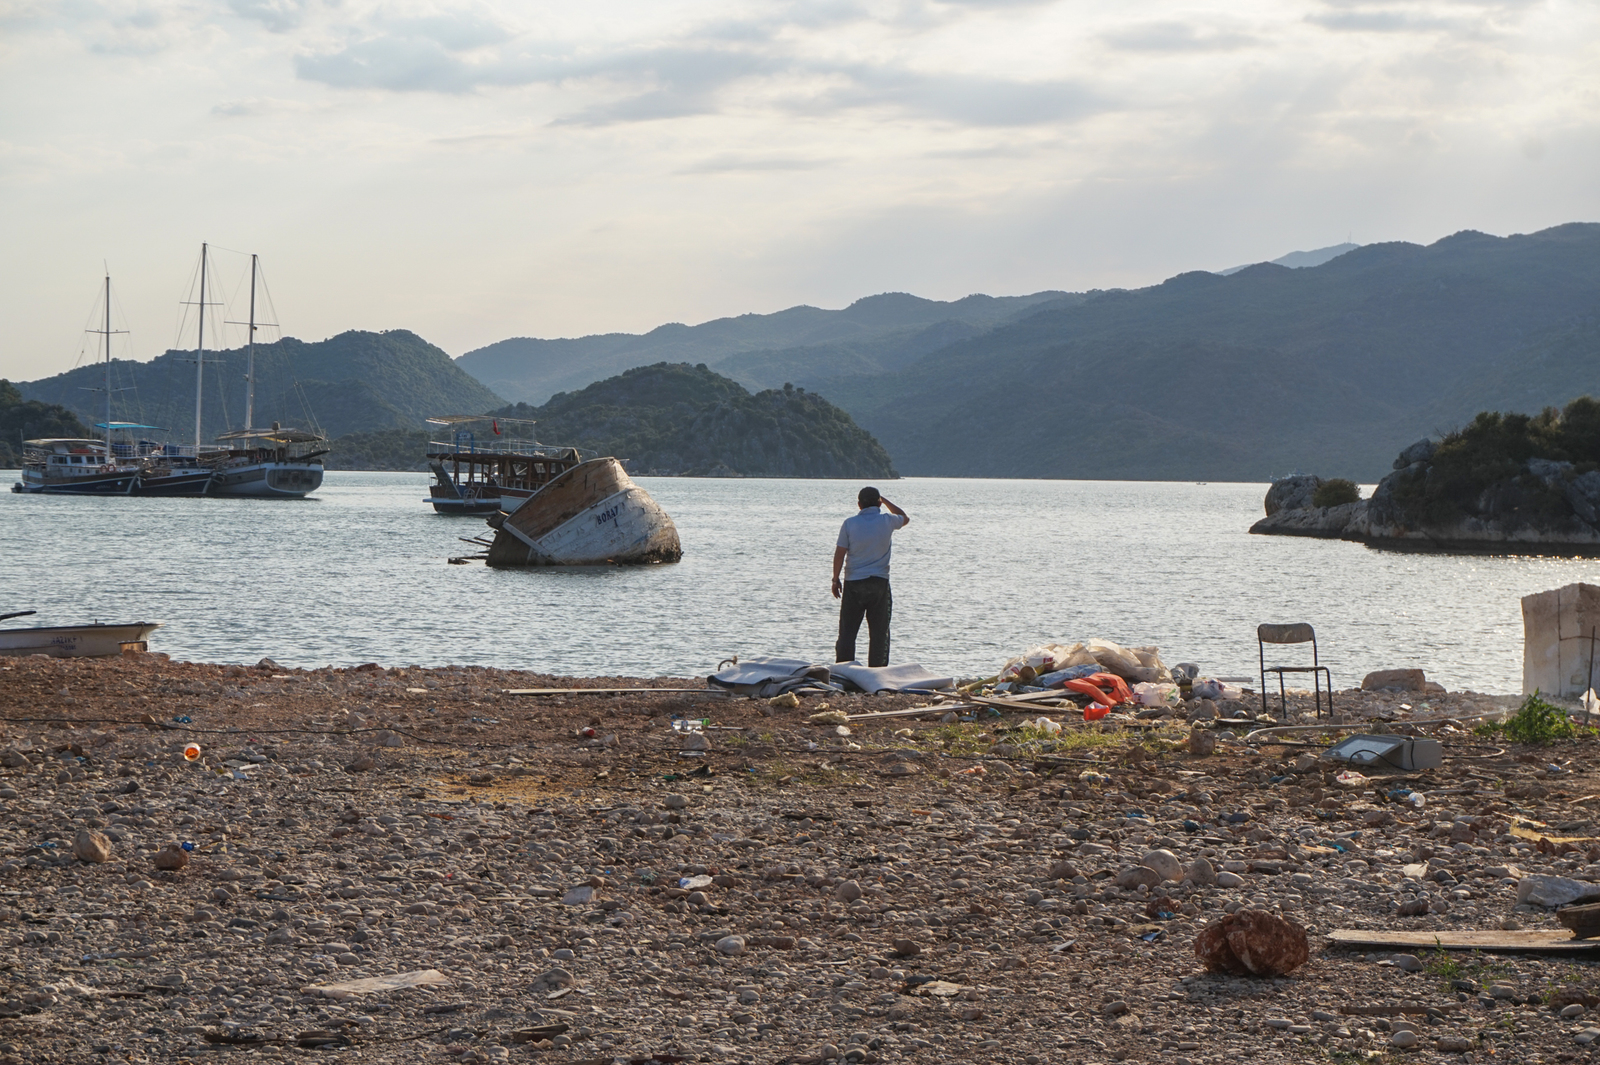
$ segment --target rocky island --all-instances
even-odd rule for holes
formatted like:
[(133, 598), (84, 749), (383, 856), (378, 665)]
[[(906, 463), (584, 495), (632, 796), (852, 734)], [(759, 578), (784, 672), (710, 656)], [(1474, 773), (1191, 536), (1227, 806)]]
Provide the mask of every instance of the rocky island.
[(1427, 547), (1451, 550), (1500, 551), (1600, 555), (1600, 402), (1584, 395), (1561, 409), (1549, 408), (1537, 415), (1482, 412), (1467, 426), (1438, 440), (1422, 439), (1402, 451), (1369, 498), (1330, 504), (1323, 477), (1299, 474), (1274, 482), (1265, 499), (1266, 516), (1251, 527), (1251, 533), (1336, 538), (1377, 545)]

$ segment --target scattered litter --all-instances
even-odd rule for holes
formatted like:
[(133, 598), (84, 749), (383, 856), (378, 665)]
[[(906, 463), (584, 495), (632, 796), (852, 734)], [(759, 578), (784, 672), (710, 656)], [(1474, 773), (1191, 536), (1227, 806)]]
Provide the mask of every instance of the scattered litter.
[(1390, 735), (1358, 735), (1347, 738), (1325, 752), (1322, 757), (1327, 760), (1356, 765), (1413, 771), (1440, 767), (1443, 761), (1441, 744), (1437, 740)]
[(386, 992), (415, 987), (446, 986), (452, 982), (445, 974), (436, 969), (425, 969), (387, 976), (366, 978), (330, 984), (309, 986), (302, 989), (303, 994), (319, 994), (327, 998), (342, 999), (375, 992)]
[(198, 760), (202, 754), (199, 744), (190, 743), (184, 747), (183, 752), (185, 759), (192, 762)]

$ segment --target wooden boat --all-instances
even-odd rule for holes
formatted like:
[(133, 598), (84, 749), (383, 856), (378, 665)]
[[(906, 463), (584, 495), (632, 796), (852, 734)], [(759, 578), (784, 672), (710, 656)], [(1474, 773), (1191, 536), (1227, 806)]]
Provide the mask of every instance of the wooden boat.
[(447, 415), (427, 419), (429, 425), (449, 428), (450, 441), (430, 441), (429, 465), (436, 479), (426, 500), (437, 513), (484, 516), (512, 510), (582, 460), (577, 448), (544, 446), (531, 439), (517, 439), (515, 433), (528, 432), (535, 423), (529, 420), (465, 415)]
[[(163, 623), (97, 624), (86, 625), (0, 629), (0, 656), (44, 654), (56, 657), (86, 657), (113, 656), (128, 651), (148, 651), (147, 636)], [(0, 621), (35, 614), (30, 610), (0, 615)]]
[(26, 493), (90, 495), (130, 495), (136, 488), (141, 464), (128, 456), (126, 447), (121, 455), (111, 439), (116, 424), (111, 421), (111, 337), (119, 332), (111, 329), (111, 281), (108, 273), (104, 281), (104, 308), (102, 329), (89, 331), (104, 336), (104, 386), (105, 416), (103, 439), (56, 438), (25, 440), (22, 479), (13, 486), (13, 492)]
[(301, 498), (320, 487), (325, 474), (321, 458), (328, 450), (314, 446), (327, 440), (321, 433), (281, 427), (274, 422), (270, 429), (244, 429), (220, 435), (218, 441), (244, 443), (225, 452), (209, 452), (202, 459), (214, 468), (211, 495), (265, 498)]
[(682, 554), (678, 533), (669, 515), (641, 488), (633, 482), (616, 458), (604, 457), (585, 461), (565, 470), (510, 512), (500, 512), (487, 519), (496, 532), (485, 557), (490, 566), (528, 566), (641, 564), (679, 561)]
[(13, 485), (13, 492), (26, 493), (87, 495), (128, 495), (133, 493), (140, 473), (139, 464), (121, 461), (106, 443), (94, 439), (52, 438), (24, 441), (22, 480)]
[(189, 495), (265, 498), (301, 498), (316, 490), (323, 483), (326, 448), (315, 448), (327, 439), (322, 433), (284, 427), (274, 421), (270, 429), (254, 427), (256, 373), (254, 336), (260, 326), (255, 315), (259, 268), (258, 256), (251, 254), (249, 314), (247, 329), (245, 428), (221, 434), (216, 445), (203, 444), (204, 365), (214, 360), (206, 359), (206, 321), (209, 245), (202, 243), (199, 271), (198, 327), (195, 354), (196, 375), (194, 445), (169, 445), (150, 458), (136, 494)]

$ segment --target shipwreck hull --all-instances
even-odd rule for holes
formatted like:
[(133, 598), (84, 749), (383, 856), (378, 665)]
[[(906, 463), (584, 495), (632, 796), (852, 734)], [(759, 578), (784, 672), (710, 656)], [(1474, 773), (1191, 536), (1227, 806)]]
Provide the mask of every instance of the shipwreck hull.
[(495, 514), (488, 522), (497, 531), (485, 559), (490, 566), (564, 566), (677, 562), (682, 555), (678, 533), (669, 515), (641, 488), (633, 483), (615, 457), (585, 461), (559, 475), (509, 514)]

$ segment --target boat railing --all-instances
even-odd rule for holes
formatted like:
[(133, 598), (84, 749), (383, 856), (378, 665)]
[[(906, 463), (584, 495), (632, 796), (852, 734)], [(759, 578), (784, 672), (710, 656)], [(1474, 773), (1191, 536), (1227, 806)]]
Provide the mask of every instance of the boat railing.
[(471, 455), (528, 457), (548, 460), (570, 458), (576, 450), (572, 447), (545, 445), (536, 441), (496, 438), (490, 442), (429, 440), (429, 454), (452, 456), (467, 456)]

